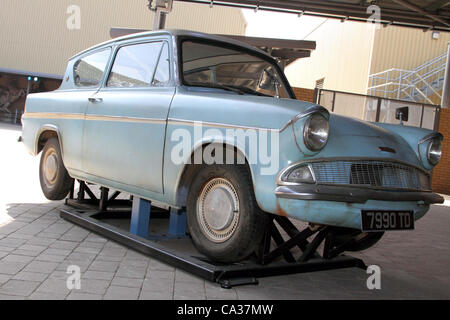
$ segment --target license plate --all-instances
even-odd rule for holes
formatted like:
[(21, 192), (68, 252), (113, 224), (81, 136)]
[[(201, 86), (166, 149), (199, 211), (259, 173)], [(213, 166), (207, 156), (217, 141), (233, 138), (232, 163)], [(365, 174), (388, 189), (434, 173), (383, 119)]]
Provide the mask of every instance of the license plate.
[(369, 210), (362, 210), (361, 214), (362, 216), (362, 231), (375, 231), (398, 230), (410, 230), (414, 229), (414, 216), (413, 211), (391, 211)]

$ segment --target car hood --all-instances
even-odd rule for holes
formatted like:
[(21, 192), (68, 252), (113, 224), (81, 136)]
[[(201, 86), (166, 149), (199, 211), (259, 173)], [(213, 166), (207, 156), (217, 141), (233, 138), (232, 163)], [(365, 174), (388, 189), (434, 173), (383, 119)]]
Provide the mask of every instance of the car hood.
[[(180, 87), (173, 101), (170, 116), (174, 118), (223, 124), (246, 127), (267, 128), (279, 130), (284, 128), (283, 135), (287, 137), (291, 137), (288, 123), (293, 117), (316, 105), (311, 103), (299, 100), (270, 98), (252, 95), (240, 95), (218, 89), (191, 87)], [(332, 157), (339, 158), (386, 158), (405, 162), (420, 166), (417, 156), (405, 140), (399, 135), (389, 130), (368, 122), (334, 114), (330, 114), (330, 136), (326, 147), (312, 158)], [(178, 108), (177, 105), (189, 105), (191, 108)]]
[(405, 162), (417, 166), (421, 166), (416, 154), (405, 140), (398, 134), (369, 122), (334, 114), (330, 114), (330, 131), (328, 143), (324, 149), (315, 156), (319, 158), (324, 157), (336, 158), (345, 157), (365, 158), (390, 159)]

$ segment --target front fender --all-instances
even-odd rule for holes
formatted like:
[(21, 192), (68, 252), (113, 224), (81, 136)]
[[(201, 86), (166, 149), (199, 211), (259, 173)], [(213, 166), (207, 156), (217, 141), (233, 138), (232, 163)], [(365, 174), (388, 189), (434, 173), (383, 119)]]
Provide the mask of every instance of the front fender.
[(435, 137), (443, 138), (442, 134), (432, 130), (427, 129), (408, 126), (380, 123), (375, 123), (375, 125), (388, 130), (395, 133), (401, 137), (410, 147), (415, 153), (417, 157), (421, 160), (421, 164), (428, 170), (432, 170), (434, 166), (429, 163), (427, 159), (427, 144), (426, 142)]

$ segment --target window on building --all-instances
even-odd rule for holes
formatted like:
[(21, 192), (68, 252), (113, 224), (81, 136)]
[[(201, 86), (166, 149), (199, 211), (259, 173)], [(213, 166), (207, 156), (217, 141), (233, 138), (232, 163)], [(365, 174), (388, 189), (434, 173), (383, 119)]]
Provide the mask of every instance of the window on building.
[(107, 82), (107, 87), (145, 87), (151, 85), (155, 70), (161, 51), (163, 43), (161, 42), (151, 42), (125, 46), (120, 48), (118, 51)]
[(77, 86), (82, 87), (93, 87), (98, 86), (103, 76), (103, 74), (107, 65), (111, 50), (110, 48), (107, 48), (84, 57), (77, 61), (74, 66), (74, 81)]
[(316, 83), (315, 88), (318, 89), (323, 89), (324, 86), (324, 82), (325, 78), (322, 78), (316, 81)]

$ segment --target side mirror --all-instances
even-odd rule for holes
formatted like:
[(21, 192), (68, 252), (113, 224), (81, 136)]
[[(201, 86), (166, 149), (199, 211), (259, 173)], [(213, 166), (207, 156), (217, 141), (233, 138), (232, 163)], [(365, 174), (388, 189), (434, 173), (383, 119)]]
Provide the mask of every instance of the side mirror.
[(274, 80), (274, 75), (266, 69), (261, 73), (261, 74), (258, 85), (261, 89), (269, 90), (273, 89), (275, 78)]
[(397, 120), (400, 120), (400, 124), (403, 125), (403, 121), (408, 121), (409, 113), (409, 107), (401, 107), (396, 109), (396, 114), (395, 116)]
[(275, 97), (278, 98), (280, 97), (279, 92), (279, 83), (276, 78), (275, 74), (270, 71), (266, 69), (261, 73), (261, 75), (258, 84), (259, 88), (266, 90), (275, 90), (276, 94)]

